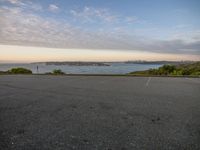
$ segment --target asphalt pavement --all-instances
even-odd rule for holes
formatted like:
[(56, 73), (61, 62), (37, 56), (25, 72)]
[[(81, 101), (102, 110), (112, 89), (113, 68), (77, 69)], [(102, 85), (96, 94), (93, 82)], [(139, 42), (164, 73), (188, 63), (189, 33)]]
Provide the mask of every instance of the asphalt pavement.
[(200, 78), (135, 77), (90, 76), (59, 76), (37, 75), (0, 75), (0, 150), (200, 150)]

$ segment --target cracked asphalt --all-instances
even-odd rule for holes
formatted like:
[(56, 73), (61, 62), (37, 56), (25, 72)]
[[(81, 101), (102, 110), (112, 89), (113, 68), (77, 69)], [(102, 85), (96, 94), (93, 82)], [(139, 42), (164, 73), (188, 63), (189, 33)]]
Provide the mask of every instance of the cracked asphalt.
[(100, 76), (58, 76), (36, 75), (0, 75), (0, 149), (3, 150), (180, 150), (200, 150), (200, 78), (181, 78), (147, 77), (122, 77)]

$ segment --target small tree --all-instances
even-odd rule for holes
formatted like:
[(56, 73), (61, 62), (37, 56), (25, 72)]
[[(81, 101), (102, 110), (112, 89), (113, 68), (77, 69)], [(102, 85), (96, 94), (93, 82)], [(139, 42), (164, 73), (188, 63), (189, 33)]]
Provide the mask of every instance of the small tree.
[(54, 71), (53, 69), (53, 74), (57, 75), (61, 75), (66, 74), (60, 69), (55, 69)]

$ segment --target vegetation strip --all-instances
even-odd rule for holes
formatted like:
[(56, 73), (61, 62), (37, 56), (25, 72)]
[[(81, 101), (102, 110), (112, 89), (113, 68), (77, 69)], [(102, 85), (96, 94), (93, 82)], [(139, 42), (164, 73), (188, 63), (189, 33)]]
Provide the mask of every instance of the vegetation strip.
[(200, 62), (195, 62), (197, 63), (185, 64), (171, 65), (167, 64), (162, 66), (157, 69), (151, 69), (143, 71), (139, 71), (131, 72), (130, 75), (151, 75), (155, 76), (153, 75), (160, 76), (200, 76)]

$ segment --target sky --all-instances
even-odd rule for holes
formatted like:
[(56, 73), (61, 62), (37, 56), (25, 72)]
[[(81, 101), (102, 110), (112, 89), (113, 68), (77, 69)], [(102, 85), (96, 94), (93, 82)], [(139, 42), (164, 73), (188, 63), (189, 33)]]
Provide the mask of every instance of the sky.
[(200, 1), (198, 0), (107, 0), (0, 0), (0, 62), (23, 62), (46, 61), (116, 61), (139, 60), (200, 60)]

